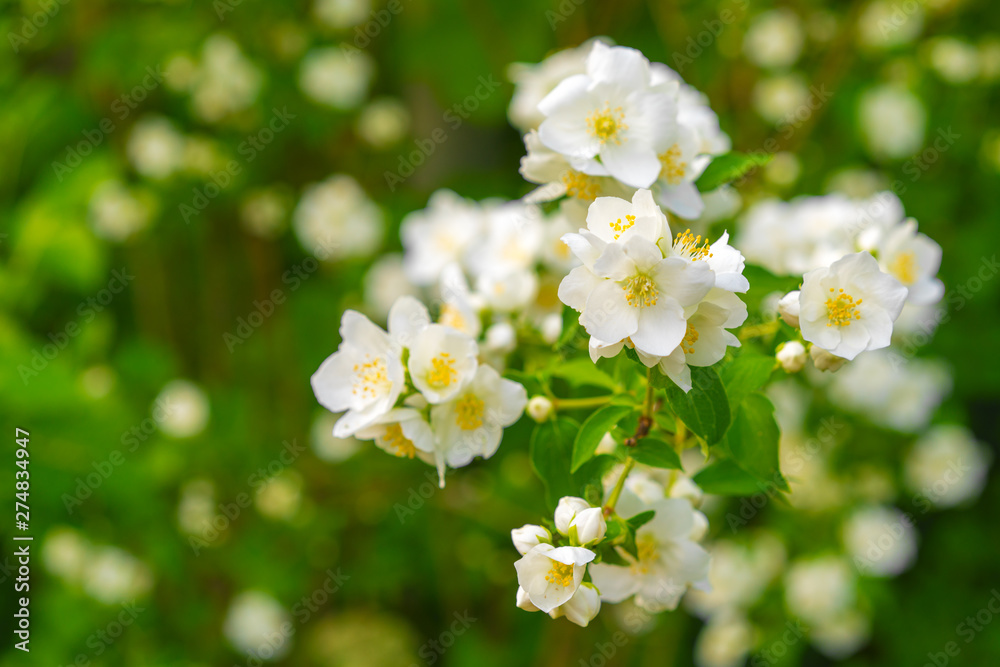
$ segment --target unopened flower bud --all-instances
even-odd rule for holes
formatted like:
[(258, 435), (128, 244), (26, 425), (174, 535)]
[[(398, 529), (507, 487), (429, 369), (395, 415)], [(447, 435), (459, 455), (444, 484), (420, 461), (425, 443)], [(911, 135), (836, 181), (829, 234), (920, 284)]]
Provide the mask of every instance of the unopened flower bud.
[(548, 398), (541, 395), (536, 395), (529, 400), (526, 410), (530, 418), (539, 423), (549, 419), (553, 412), (553, 402)]
[(796, 290), (787, 294), (779, 300), (778, 307), (778, 311), (782, 319), (790, 326), (797, 328), (799, 327), (800, 298), (800, 291)]
[(486, 331), (484, 337), (485, 348), (491, 351), (506, 353), (511, 351), (517, 346), (516, 333), (512, 325), (507, 322), (499, 322), (489, 327)]
[(578, 497), (567, 496), (560, 499), (554, 514), (554, 519), (556, 528), (562, 535), (568, 535), (571, 522), (575, 518), (576, 514), (591, 507), (587, 501)]
[(600, 594), (592, 583), (587, 582), (581, 584), (572, 598), (558, 609), (569, 621), (582, 627), (586, 627), (599, 613), (601, 606)]
[(598, 542), (606, 535), (607, 527), (602, 508), (595, 508), (591, 507), (578, 512), (570, 523), (570, 535), (572, 536), (575, 530), (576, 541), (582, 546)]
[(804, 368), (806, 361), (806, 350), (802, 343), (795, 341), (788, 341), (779, 346), (776, 356), (777, 360), (785, 371), (789, 373), (796, 373), (800, 371)]
[(550, 532), (545, 528), (538, 525), (527, 524), (519, 528), (511, 530), (512, 541), (516, 549), (523, 555), (542, 542), (551, 543), (552, 538)]
[(670, 488), (668, 495), (672, 498), (685, 498), (691, 503), (692, 507), (696, 507), (700, 506), (704, 494), (701, 488), (689, 478), (685, 477), (679, 477)]
[(822, 371), (836, 372), (848, 360), (837, 356), (815, 345), (811, 345), (809, 352), (811, 357), (816, 368)]

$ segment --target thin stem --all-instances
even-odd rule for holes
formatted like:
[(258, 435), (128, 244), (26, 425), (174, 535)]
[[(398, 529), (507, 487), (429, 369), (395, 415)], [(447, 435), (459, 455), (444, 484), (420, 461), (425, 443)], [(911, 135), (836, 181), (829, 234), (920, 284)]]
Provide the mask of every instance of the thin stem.
[[(629, 439), (635, 441), (640, 437), (644, 437), (648, 432), (652, 423), (652, 416), (654, 409), (654, 388), (652, 382), (653, 369), (649, 368), (647, 374), (647, 385), (642, 414), (637, 429), (636, 437)], [(610, 516), (613, 512), (616, 504), (624, 487), (625, 482), (636, 462), (632, 457), (628, 455), (622, 471), (604, 509), (605, 516)]]
[(651, 419), (654, 411), (653, 405), (654, 391), (652, 380), (653, 369), (649, 367), (647, 374), (647, 385), (646, 394), (643, 412), (644, 417)]
[(616, 504), (623, 489), (627, 477), (635, 465), (635, 461), (630, 455), (626, 460), (621, 474), (614, 488), (604, 509), (604, 516), (610, 516), (613, 512)]
[(573, 399), (553, 398), (553, 405), (556, 410), (581, 409), (604, 406), (616, 397), (613, 395), (605, 396), (579, 398)]

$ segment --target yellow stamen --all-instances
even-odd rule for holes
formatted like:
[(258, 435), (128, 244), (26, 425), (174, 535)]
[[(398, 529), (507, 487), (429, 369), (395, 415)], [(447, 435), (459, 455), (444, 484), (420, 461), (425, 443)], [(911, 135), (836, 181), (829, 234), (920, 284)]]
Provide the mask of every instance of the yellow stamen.
[(456, 425), (462, 429), (467, 431), (474, 430), (482, 426), (484, 422), (483, 418), (485, 405), (484, 402), (472, 394), (467, 394), (456, 401), (455, 407), (456, 419)]
[(658, 156), (662, 166), (662, 169), (660, 177), (669, 184), (674, 185), (680, 184), (686, 175), (687, 163), (680, 160), (682, 154), (679, 146), (675, 144), (665, 152)]
[(687, 255), (693, 260), (698, 260), (710, 258), (714, 256), (710, 249), (710, 244), (706, 238), (703, 242), (701, 235), (694, 235), (689, 228), (683, 232), (677, 233), (674, 243), (674, 250), (680, 255)]
[(656, 305), (658, 297), (658, 291), (655, 284), (652, 279), (645, 275), (637, 274), (624, 281), (623, 288), (628, 304), (633, 307), (639, 308)]
[(659, 556), (658, 543), (653, 535), (647, 533), (643, 535), (637, 536), (636, 543), (638, 559), (632, 564), (631, 569), (635, 572), (643, 574), (648, 573), (652, 564), (659, 560)]
[(445, 388), (451, 385), (457, 378), (457, 372), (454, 367), (455, 361), (448, 352), (441, 352), (439, 355), (431, 359), (431, 368), (426, 377), (427, 382), (431, 387), (438, 388)]
[(896, 277), (899, 281), (905, 285), (911, 285), (916, 281), (918, 269), (914, 253), (911, 251), (898, 254), (892, 261), (889, 266), (890, 273)]
[(382, 437), (382, 444), (386, 450), (398, 457), (414, 458), (416, 451), (415, 444), (404, 435), (400, 424), (396, 423), (388, 426), (385, 433)]
[(861, 314), (857, 312), (857, 307), (861, 305), (863, 299), (859, 299), (855, 301), (851, 294), (844, 293), (843, 288), (835, 292), (835, 288), (830, 288), (829, 291), (835, 294), (827, 299), (825, 303), (828, 314), (828, 321), (827, 326), (837, 325), (838, 326), (849, 326), (852, 320), (861, 319)]
[(600, 191), (600, 186), (597, 178), (591, 176), (574, 170), (569, 170), (563, 175), (561, 180), (565, 184), (568, 196), (577, 198), (586, 201), (593, 201), (598, 195)]
[(624, 113), (622, 107), (610, 108), (610, 102), (606, 102), (603, 110), (599, 109), (595, 110), (586, 120), (589, 133), (597, 138), (602, 145), (609, 141), (619, 144), (628, 138), (618, 136), (621, 132), (628, 129), (628, 125), (624, 121)]
[(689, 322), (687, 325), (686, 333), (681, 343), (682, 350), (687, 354), (694, 354), (694, 344), (699, 340), (699, 334), (696, 328)]
[(633, 227), (637, 216), (631, 215), (625, 215), (626, 221), (624, 224), (620, 217), (616, 221), (608, 223), (613, 232), (614, 230), (614, 239), (618, 240), (623, 233)]
[(467, 324), (465, 319), (457, 307), (446, 303), (441, 310), (439, 318), (439, 323), (443, 325), (448, 326), (460, 331), (467, 331)]
[(373, 398), (392, 389), (392, 384), (387, 375), (387, 367), (384, 359), (380, 357), (371, 360), (369, 355), (365, 355), (365, 361), (359, 364), (355, 364), (352, 370), (354, 374), (352, 393), (367, 399)]
[(574, 566), (571, 564), (566, 564), (554, 561), (549, 573), (545, 577), (546, 581), (562, 587), (568, 587), (572, 585), (574, 578)]

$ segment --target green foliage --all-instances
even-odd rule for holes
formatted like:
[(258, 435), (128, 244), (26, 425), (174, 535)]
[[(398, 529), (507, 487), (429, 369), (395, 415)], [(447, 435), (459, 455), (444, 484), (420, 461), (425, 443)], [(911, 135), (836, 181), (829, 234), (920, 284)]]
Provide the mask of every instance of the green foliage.
[(646, 437), (639, 440), (634, 447), (630, 448), (629, 453), (637, 462), (656, 468), (675, 469), (681, 469), (682, 467), (680, 459), (676, 451), (667, 443), (658, 439)]
[(609, 432), (625, 417), (634, 412), (635, 408), (627, 406), (609, 405), (595, 412), (585, 420), (577, 435), (573, 444), (571, 472), (576, 472), (593, 456), (604, 434)]
[(721, 440), (730, 424), (730, 409), (725, 389), (716, 371), (709, 367), (691, 367), (692, 387), (689, 392), (685, 392), (675, 385), (666, 388), (668, 403), (679, 419), (708, 445), (712, 445)]
[(758, 168), (767, 164), (774, 156), (769, 153), (753, 153), (747, 154), (736, 152), (731, 152), (714, 158), (695, 183), (700, 192), (709, 192), (723, 185), (742, 178)]
[(779, 453), (778, 449), (780, 432), (774, 417), (774, 408), (770, 401), (762, 394), (755, 392), (746, 396), (737, 410), (733, 422), (724, 439), (722, 446), (739, 466), (760, 480), (774, 484), (782, 490), (788, 491), (789, 487), (779, 469)]
[(554, 507), (560, 498), (567, 495), (575, 495), (576, 491), (572, 483), (568, 463), (573, 452), (573, 443), (580, 426), (575, 420), (564, 417), (537, 424), (532, 433), (530, 443), (530, 458), (533, 470), (543, 482), (545, 486), (547, 504)]

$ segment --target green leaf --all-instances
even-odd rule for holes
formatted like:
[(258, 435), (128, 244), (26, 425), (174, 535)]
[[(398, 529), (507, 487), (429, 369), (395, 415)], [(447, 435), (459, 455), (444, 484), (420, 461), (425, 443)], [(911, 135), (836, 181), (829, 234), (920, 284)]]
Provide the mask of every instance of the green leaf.
[(730, 460), (726, 459), (712, 463), (701, 470), (691, 479), (704, 491), (711, 494), (733, 496), (749, 496), (763, 491), (761, 482)]
[(705, 441), (709, 446), (722, 439), (731, 421), (729, 405), (724, 387), (717, 373), (709, 367), (693, 367), (691, 371), (692, 381), (692, 389), (686, 393), (675, 385), (667, 387), (667, 399), (672, 409), (686, 426)]
[(556, 345), (557, 348), (563, 348), (571, 344), (579, 332), (580, 328), (579, 321), (579, 313), (568, 306), (564, 306), (562, 316), (562, 330)]
[(560, 364), (551, 370), (551, 375), (565, 380), (574, 387), (586, 385), (605, 388), (615, 392), (620, 388), (617, 382), (609, 375), (596, 367), (587, 357), (581, 357)]
[(576, 421), (563, 417), (544, 422), (535, 426), (530, 439), (530, 458), (532, 467), (545, 486), (547, 503), (554, 508), (560, 498), (567, 495), (574, 495), (576, 491), (568, 465), (572, 451), (574, 438), (580, 426)]
[(617, 423), (629, 414), (634, 411), (635, 407), (627, 406), (610, 405), (602, 408), (591, 415), (583, 424), (576, 436), (572, 451), (572, 459), (571, 472), (575, 472), (591, 459), (605, 433), (609, 432)]
[(737, 411), (734, 421), (726, 436), (725, 446), (736, 463), (743, 469), (765, 483), (770, 483), (785, 491), (790, 490), (787, 483), (780, 471), (779, 460), (779, 428), (774, 417), (774, 408), (770, 401), (761, 393), (750, 393)]
[(627, 519), (627, 522), (630, 528), (634, 531), (647, 523), (653, 519), (655, 515), (655, 510), (646, 510), (648, 511), (641, 512)]
[(630, 452), (630, 456), (638, 462), (652, 467), (672, 469), (682, 469), (681, 461), (676, 451), (666, 442), (653, 438), (641, 438)]
[(725, 387), (733, 419), (746, 396), (762, 387), (768, 380), (775, 366), (775, 358), (748, 351), (744, 351), (729, 364), (721, 370), (720, 376)]
[(709, 192), (725, 184), (739, 179), (771, 161), (772, 154), (730, 152), (726, 154), (715, 157), (697, 180), (696, 185), (700, 192)]

